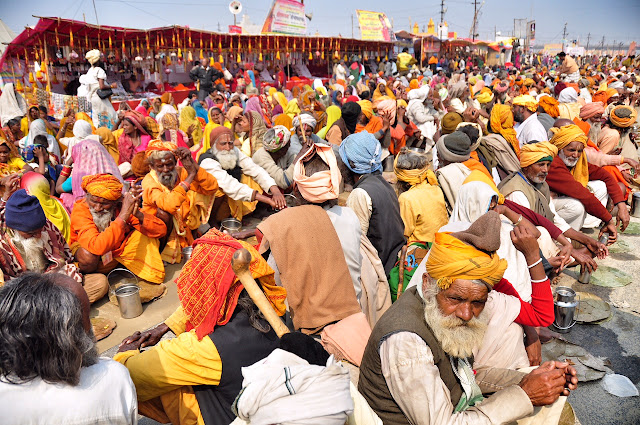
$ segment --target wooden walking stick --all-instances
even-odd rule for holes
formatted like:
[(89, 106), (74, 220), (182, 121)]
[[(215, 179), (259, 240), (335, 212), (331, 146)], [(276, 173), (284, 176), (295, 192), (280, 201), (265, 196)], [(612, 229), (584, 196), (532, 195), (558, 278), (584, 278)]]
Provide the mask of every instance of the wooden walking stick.
[(268, 322), (274, 330), (279, 338), (290, 331), (278, 315), (260, 287), (251, 274), (249, 268), (252, 258), (250, 252), (244, 248), (238, 250), (233, 254), (231, 262), (232, 268), (238, 278), (253, 301), (262, 313)]
[(402, 247), (399, 266), (399, 282), (397, 290), (396, 300), (399, 298), (403, 291), (404, 283), (404, 268), (407, 254), (408, 246), (409, 245), (405, 245)]

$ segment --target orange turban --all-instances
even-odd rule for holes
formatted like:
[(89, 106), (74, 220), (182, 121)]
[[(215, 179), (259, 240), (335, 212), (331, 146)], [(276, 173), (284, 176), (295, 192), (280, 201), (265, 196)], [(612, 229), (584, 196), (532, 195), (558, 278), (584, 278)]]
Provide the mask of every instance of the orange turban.
[[(581, 142), (586, 148), (588, 139), (587, 137), (580, 127), (574, 124), (568, 125), (558, 128), (553, 126), (551, 129), (553, 136), (549, 141), (560, 150), (564, 148), (572, 142)], [(586, 187), (589, 180), (588, 162), (586, 154), (583, 150), (583, 152), (575, 167), (570, 171), (574, 178), (574, 179)]]
[(606, 105), (610, 97), (619, 93), (617, 91), (616, 89), (610, 89), (609, 87), (609, 89), (597, 91), (593, 96), (592, 99), (593, 102), (601, 102)]
[(533, 96), (529, 95), (520, 95), (522, 96), (517, 96), (513, 101), (513, 105), (523, 106), (532, 112), (536, 112), (538, 104), (538, 103)]
[(609, 117), (612, 124), (620, 128), (628, 128), (636, 122), (637, 113), (635, 109), (631, 107), (623, 105), (620, 105), (613, 108), (611, 112)]
[(107, 200), (114, 201), (118, 200), (122, 195), (123, 184), (113, 175), (104, 173), (105, 174), (100, 174), (84, 176), (82, 180), (82, 188), (85, 192), (97, 197), (103, 198)]
[(514, 125), (514, 121), (513, 114), (509, 106), (500, 104), (495, 104), (491, 111), (490, 120), (490, 125), (493, 131), (502, 135), (512, 147), (517, 155), (519, 154), (520, 146), (516, 136), (516, 132), (513, 127)]
[(557, 118), (559, 115), (559, 110), (558, 106), (559, 102), (554, 98), (550, 96), (541, 96), (538, 101), (539, 106), (542, 107), (545, 112), (553, 118)]
[(146, 153), (147, 159), (153, 151), (163, 151), (172, 152), (178, 149), (177, 144), (170, 142), (164, 142), (158, 139), (150, 141), (146, 149)]

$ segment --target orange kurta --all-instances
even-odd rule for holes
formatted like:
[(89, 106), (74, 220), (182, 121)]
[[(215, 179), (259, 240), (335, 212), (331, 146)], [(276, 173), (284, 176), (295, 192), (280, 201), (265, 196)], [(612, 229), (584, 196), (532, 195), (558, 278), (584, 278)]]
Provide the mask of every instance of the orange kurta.
[(132, 215), (126, 223), (119, 218), (116, 218), (109, 227), (102, 232), (99, 231), (94, 222), (88, 205), (85, 199), (80, 199), (75, 204), (71, 216), (71, 230), (70, 245), (76, 242), (83, 248), (95, 255), (101, 256), (111, 252), (115, 256), (122, 254), (128, 237), (134, 228), (150, 238), (162, 238), (166, 233), (166, 227), (163, 221), (154, 215), (144, 214), (142, 226), (136, 217)]
[(120, 263), (140, 278), (149, 282), (159, 284), (163, 282), (165, 273), (159, 250), (159, 239), (166, 234), (167, 228), (162, 220), (153, 215), (144, 213), (142, 225), (136, 216), (131, 216), (126, 223), (119, 218), (115, 219), (105, 231), (101, 232), (96, 227), (88, 205), (85, 200), (81, 199), (75, 203), (71, 218), (71, 230), (70, 245), (73, 252), (81, 247), (92, 253), (102, 257), (98, 268), (99, 272), (105, 273), (115, 268)]
[(174, 217), (174, 228), (163, 253), (163, 260), (174, 263), (179, 262), (181, 258), (181, 253), (179, 247), (185, 247), (193, 244), (193, 237), (190, 231), (197, 228), (208, 219), (214, 196), (218, 188), (217, 180), (210, 174), (200, 167), (190, 187), (189, 193), (179, 183), (187, 179), (188, 173), (183, 167), (178, 167), (178, 179), (174, 188), (170, 190), (158, 182), (153, 171), (145, 176), (142, 182), (143, 192), (143, 212), (155, 215), (158, 209), (162, 209)]
[(361, 124), (357, 124), (356, 128), (355, 133), (360, 133), (358, 132), (366, 131), (372, 134), (374, 134), (378, 131), (382, 129), (383, 125), (382, 119), (374, 115), (369, 121), (366, 126), (362, 126)]

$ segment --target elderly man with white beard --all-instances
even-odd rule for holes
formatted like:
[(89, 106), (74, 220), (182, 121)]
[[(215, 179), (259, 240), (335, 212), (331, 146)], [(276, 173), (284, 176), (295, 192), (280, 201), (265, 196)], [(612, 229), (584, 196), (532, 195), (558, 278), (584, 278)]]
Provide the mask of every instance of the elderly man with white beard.
[[(499, 234), (500, 219), (497, 213), (489, 211), (464, 231), (437, 233), (428, 258), (422, 284), (405, 292), (377, 323), (369, 340), (360, 369), (358, 389), (385, 424), (488, 424), (509, 423), (533, 414), (535, 406), (551, 405), (577, 387), (576, 371), (566, 363), (548, 361), (528, 374), (491, 367), (491, 359), (482, 363), (487, 365), (480, 370), (470, 359), (479, 346), (486, 353), (492, 348), (495, 356), (500, 356), (498, 347), (485, 347), (488, 337), (500, 323), (522, 320), (523, 316), (541, 315), (549, 324), (553, 319), (551, 290), (542, 265), (535, 236), (527, 227), (517, 226), (511, 234), (514, 245), (525, 255), (533, 283), (532, 300), (544, 300), (542, 309), (522, 302), (502, 277), (507, 265), (495, 252), (500, 245)], [(485, 398), (479, 385), (487, 390), (492, 387), (493, 395)], [(500, 286), (502, 293), (491, 289)], [(493, 359), (497, 364), (502, 359)]]
[(82, 275), (75, 264), (73, 254), (59, 229), (47, 219), (37, 198), (28, 194), (24, 189), (18, 190), (20, 186), (20, 177), (17, 173), (3, 178), (0, 183), (4, 189), (0, 204), (0, 282), (7, 281), (18, 277), (27, 272), (44, 273), (61, 273), (67, 275), (77, 282), (83, 284), (91, 302), (96, 301), (106, 294), (109, 285), (105, 276), (96, 274)]
[[(194, 236), (192, 232), (208, 220), (214, 194), (218, 188), (218, 184), (215, 178), (199, 167), (193, 158), (188, 148), (178, 147), (175, 143), (158, 140), (152, 140), (145, 151), (151, 170), (142, 180), (143, 195), (142, 211), (151, 215), (160, 216), (167, 226), (167, 238), (161, 252), (162, 260), (172, 264), (180, 262), (182, 258), (182, 249), (193, 244)], [(182, 166), (177, 165), (180, 160)]]
[[(546, 181), (550, 189), (557, 194), (552, 201), (557, 212), (573, 229), (579, 231), (582, 227), (591, 228), (597, 227), (601, 220), (606, 225), (600, 230), (600, 235), (607, 231), (609, 238), (609, 243), (613, 243), (617, 238), (618, 224), (623, 232), (629, 223), (630, 219), (623, 192), (615, 179), (610, 173), (595, 165), (588, 163), (587, 156), (584, 151), (587, 144), (587, 137), (581, 129), (570, 121), (560, 119), (555, 122), (555, 126), (550, 129), (554, 136), (549, 140), (558, 150), (558, 155), (551, 163)], [(606, 207), (609, 196), (618, 209), (615, 219)]]
[[(212, 130), (210, 135), (211, 149), (199, 157), (200, 166), (217, 180), (219, 187), (216, 193), (209, 223), (215, 226), (221, 220), (230, 216), (239, 220), (255, 210), (258, 202), (262, 202), (280, 210), (286, 207), (286, 202), (275, 181), (265, 170), (234, 146), (233, 133), (227, 127), (221, 126)], [(263, 192), (269, 193), (272, 197), (265, 196)]]
[(141, 279), (158, 285), (164, 282), (164, 270), (159, 251), (159, 238), (165, 235), (167, 230), (163, 221), (156, 216), (142, 212), (138, 205), (142, 192), (140, 186), (134, 185), (129, 192), (122, 194), (123, 185), (115, 176), (108, 174), (97, 174), (84, 177), (81, 185), (87, 196), (75, 203), (71, 218), (71, 249), (82, 272), (89, 273), (108, 273), (120, 264), (127, 268)]

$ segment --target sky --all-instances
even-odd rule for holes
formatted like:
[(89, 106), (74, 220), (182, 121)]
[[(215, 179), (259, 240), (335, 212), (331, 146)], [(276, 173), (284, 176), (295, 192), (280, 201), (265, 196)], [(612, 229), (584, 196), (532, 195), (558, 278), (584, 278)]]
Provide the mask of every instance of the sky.
[[(579, 39), (584, 46), (590, 33), (590, 46), (601, 43), (604, 35), (605, 45), (640, 41), (640, 0), (609, 0), (605, 1), (583, 0), (481, 0), (477, 2), (480, 8), (478, 31), (480, 39), (493, 40), (495, 31), (504, 35), (512, 35), (515, 19), (536, 20), (536, 44), (560, 43), (565, 22), (567, 26), (567, 40)], [(228, 9), (229, 1), (207, 0), (0, 0), (0, 18), (17, 34), (28, 25), (34, 26), (38, 19), (31, 15), (59, 17), (80, 20), (86, 19), (88, 23), (96, 24), (96, 10), (99, 24), (138, 28), (150, 28), (171, 25), (183, 25), (211, 31), (226, 30), (228, 25), (233, 24), (233, 17)], [(359, 36), (355, 9), (363, 9), (386, 13), (393, 24), (394, 31), (409, 30), (409, 25), (418, 22), (420, 29), (425, 28), (431, 17), (437, 25), (439, 20), (440, 0), (406, 0), (402, 1), (376, 0), (305, 0), (306, 13), (313, 13), (313, 18), (308, 24), (308, 34), (351, 37), (353, 16), (355, 38)], [(468, 37), (473, 15), (473, 0), (445, 0), (445, 20), (449, 25), (449, 31), (457, 31), (459, 37)], [(241, 0), (243, 5), (242, 15), (247, 13), (252, 23), (262, 24), (273, 0)]]

